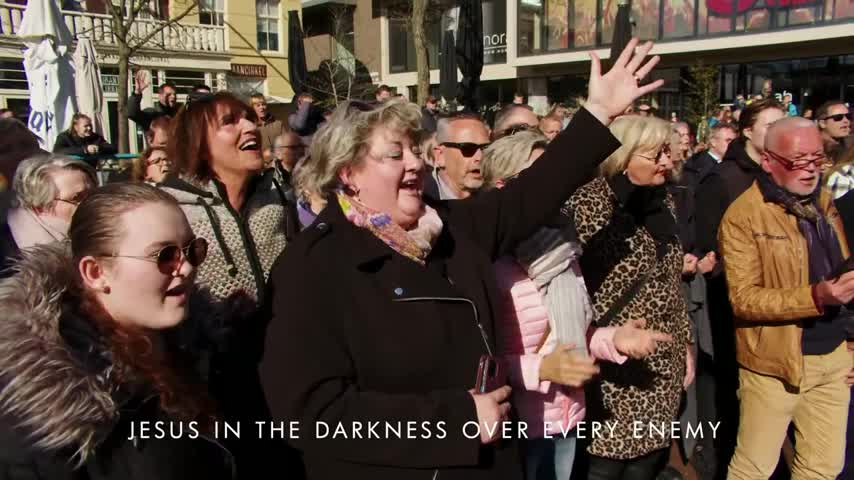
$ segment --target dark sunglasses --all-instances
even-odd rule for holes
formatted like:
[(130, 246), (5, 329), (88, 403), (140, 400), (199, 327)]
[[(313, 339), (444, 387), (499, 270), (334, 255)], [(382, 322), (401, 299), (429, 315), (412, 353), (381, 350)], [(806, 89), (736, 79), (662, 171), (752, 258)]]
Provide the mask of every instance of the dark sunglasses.
[(206, 258), (208, 250), (208, 243), (206, 239), (198, 237), (190, 241), (184, 248), (177, 245), (167, 245), (154, 254), (145, 256), (118, 255), (118, 254), (108, 255), (111, 257), (140, 259), (156, 263), (160, 272), (167, 275), (171, 275), (178, 271), (185, 260), (190, 263), (193, 267), (198, 267)]
[(832, 119), (834, 121), (839, 122), (843, 120), (843, 118), (847, 119), (850, 121), (852, 118), (852, 113), (850, 112), (846, 114), (838, 114), (825, 116), (823, 119), (824, 120)]
[(471, 157), (475, 155), (478, 150), (484, 151), (491, 143), (480, 144), (468, 142), (459, 143), (449, 142), (445, 142), (440, 144), (440, 145), (460, 150), (460, 151), (464, 157)]

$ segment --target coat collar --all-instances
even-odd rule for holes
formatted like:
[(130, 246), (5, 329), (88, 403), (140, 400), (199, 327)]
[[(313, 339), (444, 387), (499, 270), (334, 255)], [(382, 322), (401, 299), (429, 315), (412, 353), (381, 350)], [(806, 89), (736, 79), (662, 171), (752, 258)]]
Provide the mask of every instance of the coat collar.
[(352, 246), (348, 257), (357, 268), (363, 268), (375, 262), (381, 262), (392, 258), (395, 252), (369, 231), (353, 225), (345, 216), (334, 195), (327, 196), (327, 205), (320, 213), (310, 229), (318, 233), (317, 239), (330, 235), (341, 235), (345, 244)]

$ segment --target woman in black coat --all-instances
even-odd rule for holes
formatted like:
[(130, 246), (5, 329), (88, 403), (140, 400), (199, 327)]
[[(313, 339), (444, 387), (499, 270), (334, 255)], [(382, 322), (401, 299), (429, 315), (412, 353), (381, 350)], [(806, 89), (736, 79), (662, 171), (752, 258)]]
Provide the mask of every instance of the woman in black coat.
[(108, 156), (117, 153), (116, 148), (105, 140), (103, 136), (93, 131), (91, 119), (86, 114), (77, 113), (72, 118), (72, 126), (67, 130), (59, 134), (56, 139), (53, 152), (68, 155), (80, 156), (94, 166), (97, 159), (104, 156)]
[[(645, 44), (629, 62), (637, 41), (632, 41), (609, 73), (602, 77), (597, 59), (593, 57), (588, 103), (565, 132), (556, 138), (543, 156), (506, 188), (482, 193), (468, 200), (422, 203), (421, 190), (424, 169), (413, 136), (421, 128), (418, 107), (395, 101), (372, 108), (353, 104), (338, 109), (329, 123), (315, 135), (311, 155), (315, 170), (314, 188), (327, 195), (328, 203), (313, 225), (285, 250), (272, 272), (273, 317), (260, 372), (274, 420), (300, 422), (294, 445), (302, 450), (308, 479), (480, 479), (521, 478), (522, 472), (514, 443), (475, 426), (479, 423), (490, 428), (507, 419), (509, 387), (492, 386), (483, 393), (472, 392), (481, 356), (496, 355), (495, 315), (499, 311), (492, 264), (557, 212), (558, 208), (593, 171), (596, 165), (620, 145), (604, 126), (641, 95), (658, 87), (661, 81), (640, 88), (638, 81), (652, 69), (658, 58), (640, 67), (652, 43)], [(453, 127), (484, 128), (469, 118)], [(437, 148), (471, 149), (468, 145), (446, 143)]]
[[(212, 426), (217, 413), (200, 384), (187, 370), (182, 345), (165, 332), (182, 323), (199, 297), (192, 284), (196, 269), (206, 257), (206, 240), (195, 237), (173, 197), (145, 184), (111, 184), (92, 194), (77, 209), (69, 229), (70, 247), (62, 242), (27, 250), (11, 277), (0, 282), (0, 408), (0, 480), (133, 480), (202, 478), (216, 480), (235, 480), (232, 454), (221, 445)], [(163, 422), (161, 431), (155, 430), (155, 422)], [(148, 433), (141, 427), (148, 421)]]

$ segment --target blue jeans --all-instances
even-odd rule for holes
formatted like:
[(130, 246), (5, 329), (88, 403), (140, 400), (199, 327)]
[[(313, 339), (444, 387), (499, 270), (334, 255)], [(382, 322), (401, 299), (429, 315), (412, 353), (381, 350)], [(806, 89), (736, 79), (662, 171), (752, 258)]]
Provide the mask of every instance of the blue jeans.
[(525, 467), (528, 480), (569, 480), (571, 475), (574, 462), (577, 439), (575, 429), (565, 437), (559, 434), (550, 439), (546, 438), (523, 440), (522, 445), (525, 457)]

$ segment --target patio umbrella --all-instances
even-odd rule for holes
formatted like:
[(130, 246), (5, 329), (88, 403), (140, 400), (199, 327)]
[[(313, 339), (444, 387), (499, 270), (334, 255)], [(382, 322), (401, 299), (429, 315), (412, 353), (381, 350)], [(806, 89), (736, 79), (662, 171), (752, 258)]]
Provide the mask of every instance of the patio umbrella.
[(78, 112), (88, 115), (92, 121), (93, 131), (103, 135), (104, 131), (102, 119), (103, 91), (100, 75), (100, 70), (97, 62), (96, 53), (91, 39), (82, 36), (78, 41), (77, 48), (73, 56), (75, 71), (75, 83)]
[(631, 7), (630, 0), (619, 0), (612, 40), (609, 63), (612, 65), (623, 51), (631, 39), (632, 35), (632, 28), (630, 18)]
[(304, 43), (304, 38), (298, 13), (298, 11), (292, 10), (288, 12), (288, 66), (290, 82), (296, 96), (304, 91), (307, 74), (306, 57)]
[(461, 101), (466, 108), (472, 111), (477, 111), (477, 104), (476, 93), (478, 88), (483, 67), (484, 48), (483, 41), (483, 20), (481, 0), (459, 0), (459, 12), (457, 30), (457, 43), (456, 48), (458, 65), (463, 77), (461, 84)]
[(74, 99), (74, 68), (68, 53), (72, 40), (71, 34), (64, 22), (59, 6), (54, 0), (30, 0), (24, 13), (18, 36), (22, 39), (26, 47), (23, 61), (29, 86), (31, 110), (27, 125), (39, 138), (41, 147), (47, 150), (52, 150), (58, 133), (69, 127), (75, 110)]
[(445, 32), (440, 53), (440, 61), (439, 65), (440, 69), (440, 95), (449, 103), (455, 100), (457, 95), (458, 81), (457, 64), (456, 57), (454, 36), (453, 31), (449, 30)]

